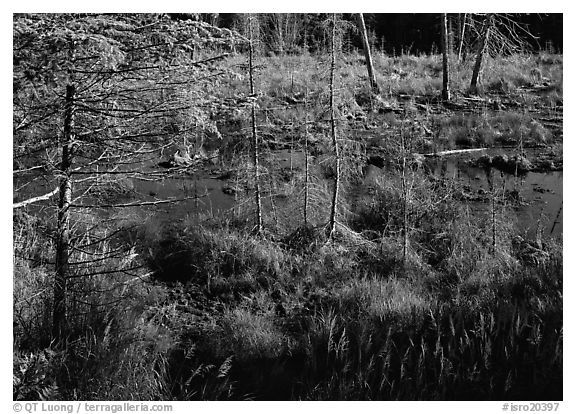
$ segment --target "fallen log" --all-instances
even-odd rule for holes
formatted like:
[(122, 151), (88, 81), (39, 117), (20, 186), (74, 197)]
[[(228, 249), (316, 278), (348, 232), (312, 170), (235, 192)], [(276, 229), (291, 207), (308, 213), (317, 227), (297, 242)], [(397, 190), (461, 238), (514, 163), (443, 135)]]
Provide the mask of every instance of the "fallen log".
[(473, 152), (484, 151), (487, 149), (485, 148), (474, 148), (470, 149), (467, 149), (449, 150), (430, 153), (422, 154), (412, 154), (416, 157), (417, 156), (422, 157), (432, 157), (450, 155), (456, 154)]

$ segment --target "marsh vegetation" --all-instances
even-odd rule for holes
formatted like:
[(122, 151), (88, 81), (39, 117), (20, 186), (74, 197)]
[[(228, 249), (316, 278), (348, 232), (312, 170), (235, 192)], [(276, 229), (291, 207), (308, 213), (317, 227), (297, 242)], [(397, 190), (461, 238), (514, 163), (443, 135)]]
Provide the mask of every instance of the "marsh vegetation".
[(233, 31), (198, 20), (153, 15), (19, 15), (14, 17), (14, 372), (13, 399), (82, 400), (284, 400), (387, 399), (410, 400), (562, 400), (563, 322), (562, 187), (563, 55), (550, 51), (484, 55), (481, 79), (473, 95), (469, 85), (476, 60), (456, 58), (459, 44), (452, 41), (449, 100), (443, 90), (443, 53), (391, 54), (372, 49), (374, 83), (368, 79), (364, 52), (344, 42), (355, 17), (328, 15), (318, 22), (315, 47), (287, 48), (288, 37), (271, 37), (268, 19), (247, 18)]

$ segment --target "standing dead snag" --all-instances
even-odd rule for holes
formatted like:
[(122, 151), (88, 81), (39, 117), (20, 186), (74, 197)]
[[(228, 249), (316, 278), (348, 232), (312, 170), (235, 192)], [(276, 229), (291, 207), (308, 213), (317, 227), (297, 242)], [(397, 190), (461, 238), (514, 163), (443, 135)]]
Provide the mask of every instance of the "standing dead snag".
[(256, 124), (256, 97), (254, 84), (253, 65), (253, 44), (252, 21), (252, 17), (250, 17), (249, 24), (249, 70), (250, 90), (250, 94), (252, 98), (251, 113), (252, 143), (252, 154), (254, 170), (256, 217), (255, 233), (261, 233), (262, 229), (262, 213), (261, 198), (259, 178), (259, 145)]
[(497, 190), (495, 185), (491, 183), (491, 237), (491, 244), (490, 253), (494, 256), (496, 252), (496, 204)]
[(305, 164), (305, 172), (304, 195), (304, 204), (303, 208), (304, 224), (306, 227), (308, 224), (308, 213), (309, 191), (309, 169), (308, 146), (308, 136), (309, 132), (308, 127), (308, 90), (306, 87), (305, 99), (304, 103), (305, 107), (305, 120), (304, 124), (305, 130), (304, 132), (305, 136), (304, 148)]
[(70, 210), (72, 195), (72, 187), (71, 168), (73, 159), (74, 133), (74, 101), (76, 90), (74, 85), (67, 85), (66, 90), (64, 110), (63, 140), (64, 144), (62, 148), (60, 194), (58, 208), (57, 237), (56, 244), (56, 255), (54, 289), (54, 300), (52, 334), (52, 339), (58, 343), (61, 339), (65, 331), (66, 317), (66, 295), (69, 264), (70, 233), (69, 229), (70, 215)]
[(465, 36), (466, 30), (466, 25), (467, 15), (465, 12), (463, 15), (459, 14), (458, 17), (458, 34), (459, 40), (458, 44), (457, 59), (458, 62), (461, 62), (462, 58), (462, 53)]
[(448, 46), (448, 36), (447, 17), (447, 13), (441, 13), (441, 41), (442, 45), (443, 67), (443, 80), (442, 99), (445, 101), (449, 101), (451, 97), (450, 90), (450, 68)]
[(401, 178), (402, 188), (403, 210), (403, 228), (402, 235), (403, 233), (402, 248), (402, 259), (403, 267), (407, 266), (406, 265), (409, 239), (408, 236), (409, 225), (408, 227), (408, 214), (409, 192), (406, 176), (407, 164), (407, 148), (404, 127), (404, 121), (402, 121), (401, 132), (402, 169), (402, 174)]
[(361, 34), (366, 63), (369, 79), (370, 85), (372, 90), (374, 94), (379, 94), (379, 88), (376, 80), (370, 48), (367, 32), (362, 12), (357, 15), (358, 24)]
[(489, 40), (491, 28), (493, 23), (493, 14), (487, 14), (483, 25), (483, 29), (480, 41), (478, 46), (478, 50), (474, 67), (470, 86), (469, 91), (475, 94), (478, 92), (478, 84), (480, 80), (481, 75), (482, 63), (483, 57), (487, 48)]
[(335, 170), (334, 187), (333, 191), (330, 215), (328, 226), (328, 240), (332, 240), (336, 225), (336, 220), (340, 182), (340, 156), (339, 145), (337, 137), (335, 107), (335, 92), (334, 88), (336, 59), (336, 48), (335, 44), (336, 40), (336, 16), (334, 13), (332, 20), (331, 49), (331, 59), (330, 82), (329, 88), (330, 90), (330, 121), (332, 141), (335, 159)]

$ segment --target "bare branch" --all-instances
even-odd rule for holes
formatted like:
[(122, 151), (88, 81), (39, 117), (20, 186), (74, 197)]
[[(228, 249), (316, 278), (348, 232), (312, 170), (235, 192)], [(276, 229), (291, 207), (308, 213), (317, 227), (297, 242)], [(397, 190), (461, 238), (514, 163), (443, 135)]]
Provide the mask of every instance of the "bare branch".
[(34, 197), (27, 200), (16, 203), (13, 204), (13, 209), (17, 209), (36, 202), (49, 199), (57, 193), (59, 192), (59, 187), (56, 187), (54, 190), (48, 193), (41, 196)]
[(204, 197), (208, 195), (207, 193), (199, 196), (192, 196), (179, 199), (170, 199), (153, 201), (145, 202), (140, 202), (120, 204), (112, 204), (92, 205), (88, 205), (72, 204), (71, 207), (80, 208), (116, 208), (135, 207), (155, 205), (171, 203), (175, 203), (188, 200)]
[(46, 167), (39, 165), (41, 166), (36, 166), (28, 168), (17, 170), (13, 170), (13, 174), (17, 174), (34, 170), (38, 169), (42, 169)]

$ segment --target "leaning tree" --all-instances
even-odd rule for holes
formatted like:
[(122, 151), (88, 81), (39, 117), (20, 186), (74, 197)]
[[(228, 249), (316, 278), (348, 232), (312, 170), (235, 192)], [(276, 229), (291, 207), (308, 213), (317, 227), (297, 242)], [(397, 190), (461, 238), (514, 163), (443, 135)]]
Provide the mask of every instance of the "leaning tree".
[(375, 72), (369, 43), (368, 36), (363, 14), (358, 12), (357, 17), (358, 26), (360, 33), (365, 57), (369, 80), (371, 89), (374, 94), (379, 94), (379, 87), (376, 80)]
[(535, 39), (535, 37), (530, 31), (527, 25), (520, 23), (517, 15), (511, 14), (502, 14), (488, 13), (486, 14), (472, 14), (470, 15), (468, 24), (476, 37), (476, 57), (470, 84), (469, 91), (474, 94), (478, 93), (479, 87), (481, 80), (484, 63), (486, 55), (502, 55), (523, 52), (530, 48), (529, 43), (529, 39)]

